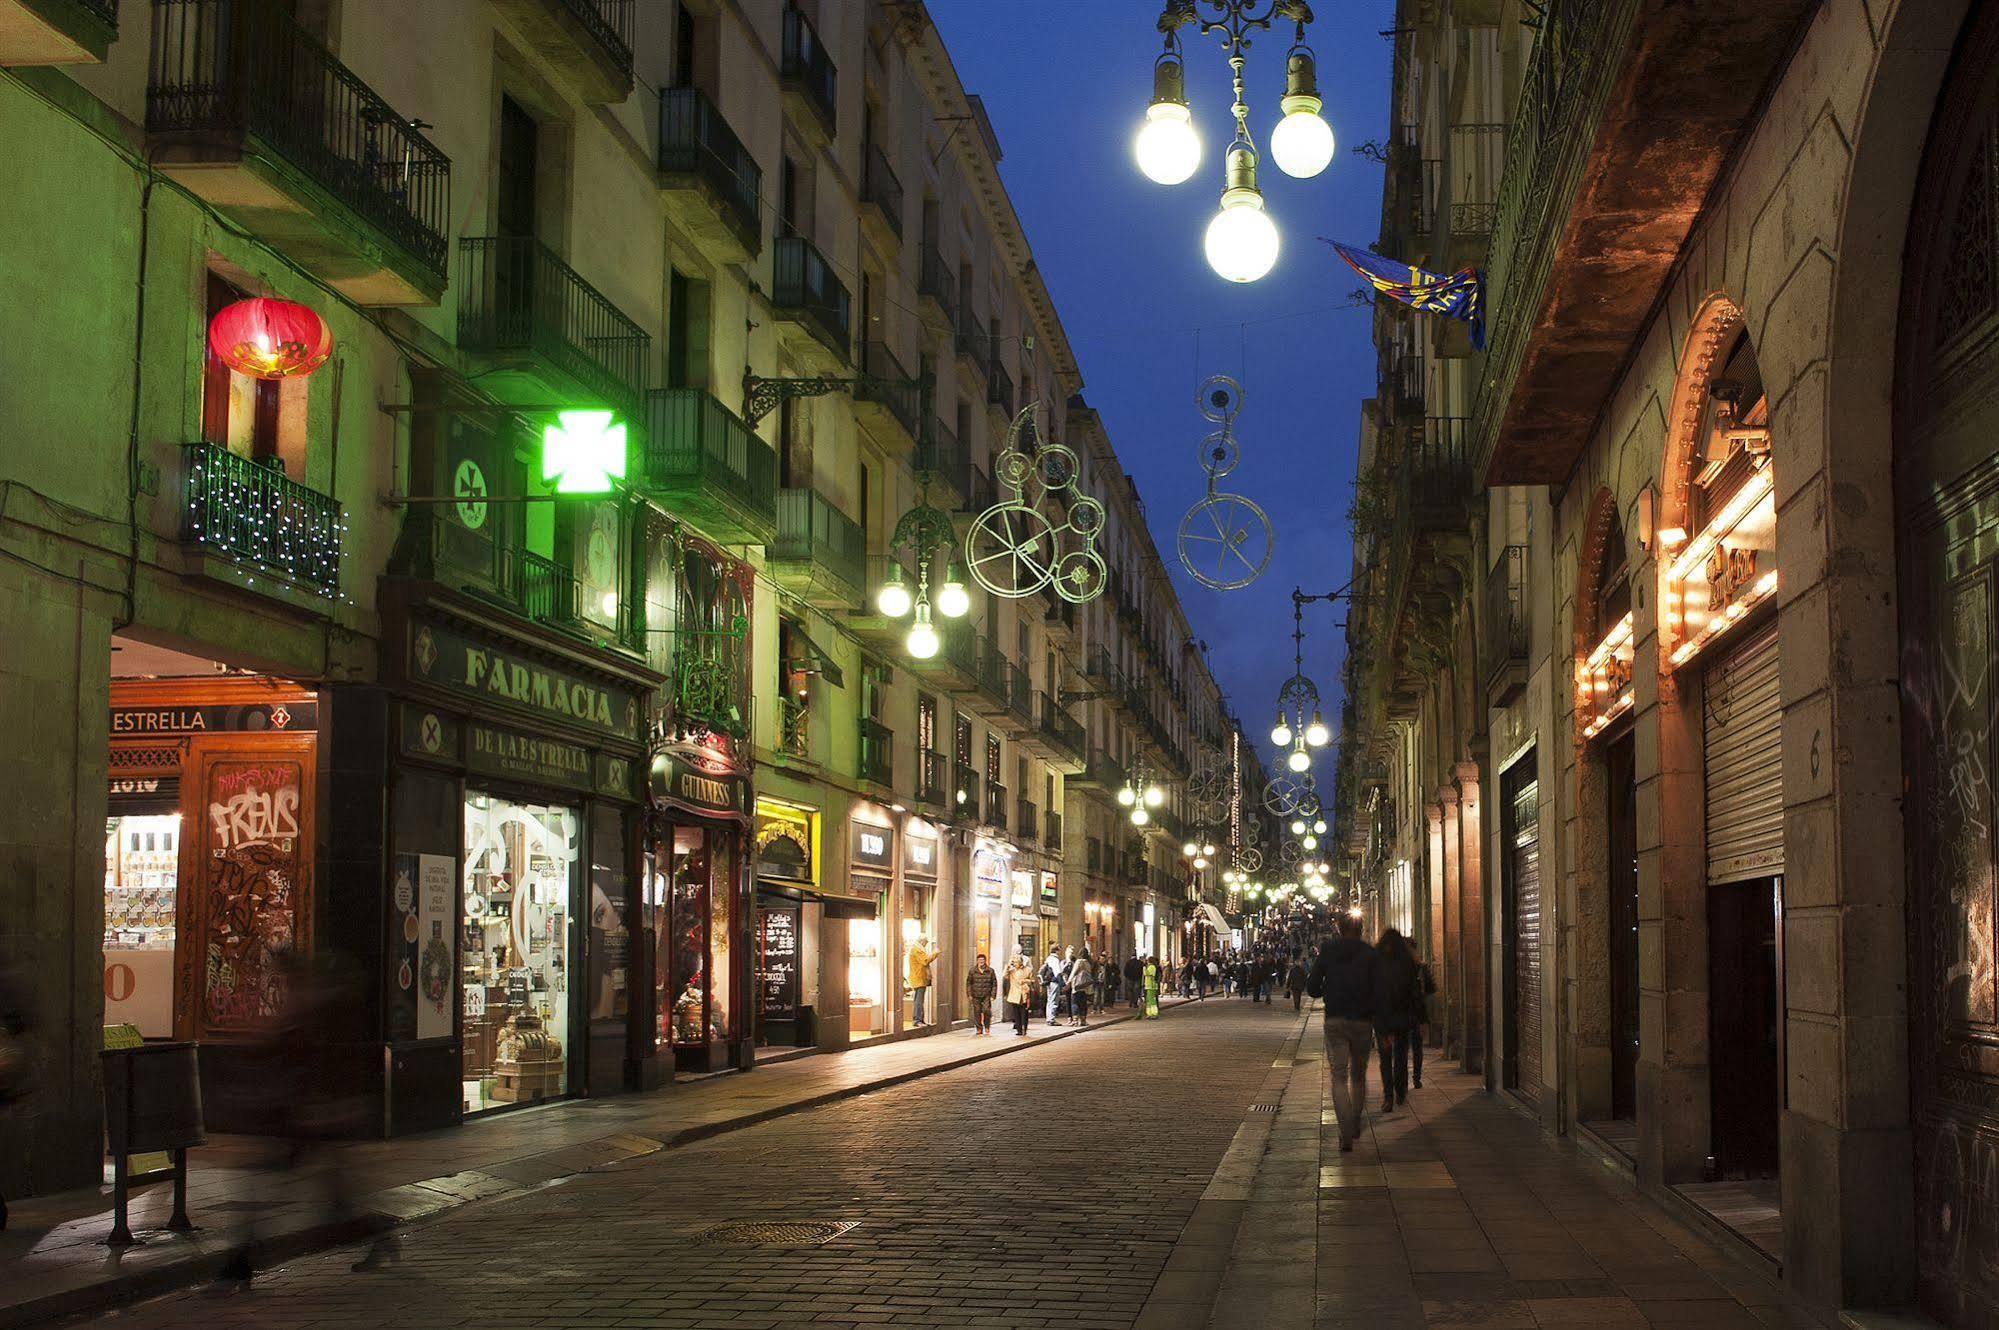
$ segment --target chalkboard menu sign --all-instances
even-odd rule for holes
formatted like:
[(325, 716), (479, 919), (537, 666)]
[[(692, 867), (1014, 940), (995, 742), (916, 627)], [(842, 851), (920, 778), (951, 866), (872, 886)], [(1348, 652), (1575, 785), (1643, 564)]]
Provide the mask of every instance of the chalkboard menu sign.
[(795, 1020), (798, 995), (798, 913), (791, 908), (766, 908), (759, 909), (759, 941), (757, 967), (761, 1018), (767, 1021)]

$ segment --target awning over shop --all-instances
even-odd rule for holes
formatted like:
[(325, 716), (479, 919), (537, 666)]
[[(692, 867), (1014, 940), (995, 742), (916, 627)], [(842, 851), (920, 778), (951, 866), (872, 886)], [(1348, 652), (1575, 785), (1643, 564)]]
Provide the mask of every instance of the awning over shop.
[(789, 632), (803, 645), (811, 663), (809, 671), (816, 673), (832, 687), (844, 687), (843, 672), (831, 656), (812, 639), (795, 620), (788, 620)]
[(1211, 903), (1203, 901), (1198, 904), (1198, 914), (1202, 922), (1220, 932), (1228, 932), (1232, 927), (1221, 911)]
[(759, 878), (757, 885), (757, 898), (790, 900), (802, 904), (816, 901), (825, 907), (826, 917), (836, 919), (876, 919), (879, 915), (879, 898), (875, 896), (859, 896), (821, 890), (808, 885)]

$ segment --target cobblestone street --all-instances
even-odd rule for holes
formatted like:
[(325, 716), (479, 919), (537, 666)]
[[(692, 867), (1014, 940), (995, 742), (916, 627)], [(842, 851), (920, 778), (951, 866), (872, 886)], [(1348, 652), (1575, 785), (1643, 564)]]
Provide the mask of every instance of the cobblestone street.
[[(1355, 1155), (1338, 1156), (1314, 1017), (1307, 1027), (1286, 1008), (1214, 1000), (1155, 1023), (1130, 1023), (796, 1114), (716, 1139), (611, 1165), (405, 1230), (402, 1263), (378, 1272), (350, 1273), (359, 1248), (299, 1260), (262, 1274), (250, 1291), (187, 1291), (99, 1319), (133, 1327), (606, 1326), (1131, 1326), (1157, 1330), (1218, 1326), (1591, 1326), (1804, 1324), (1771, 1286), (1586, 1162), (1546, 1144), (1528, 1119), (1481, 1094), (1472, 1078), (1435, 1072), (1407, 1110), (1375, 1123)], [(742, 1245), (711, 1231), (738, 1222), (852, 1225), (815, 1245)]]

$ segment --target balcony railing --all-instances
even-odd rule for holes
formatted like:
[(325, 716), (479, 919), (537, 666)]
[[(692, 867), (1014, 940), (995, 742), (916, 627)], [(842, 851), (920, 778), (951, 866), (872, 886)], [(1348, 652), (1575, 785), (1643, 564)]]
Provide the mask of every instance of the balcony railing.
[(987, 812), (989, 824), (1000, 830), (1007, 830), (1009, 809), (1008, 797), (1009, 793), (1005, 786), (996, 782), (987, 784), (986, 794)]
[(1104, 863), (1104, 844), (1100, 838), (1092, 836), (1086, 839), (1086, 850), (1085, 867), (1088, 872), (1095, 873), (1102, 871)]
[(607, 597), (602, 586), (587, 587), (570, 565), (521, 546), (518, 535), (493, 539), (489, 528), (470, 530), (448, 514), (445, 506), (427, 503), (410, 507), (388, 569), (391, 574), (434, 580), (501, 604), (518, 614), (601, 645), (644, 655), (647, 648), (645, 597), (633, 590), (639, 580), (637, 571), (626, 564)]
[(442, 281), (446, 269), (450, 165), (444, 154), (276, 5), (257, 0), (155, 0), (145, 125), (151, 135), (172, 137), (253, 136)]
[(1080, 782), (1108, 791), (1114, 791), (1123, 787), (1127, 779), (1124, 769), (1102, 748), (1094, 748), (1089, 751), (1084, 771), (1070, 778), (1072, 783)]
[(1407, 449), (1398, 466), (1401, 511), (1417, 518), (1426, 513), (1460, 511), (1473, 493), (1472, 473), (1467, 453), (1465, 417), (1424, 417), (1420, 430), (1413, 426), (1406, 432)]
[(910, 377), (886, 344), (879, 341), (867, 341), (861, 347), (861, 377), (855, 388), (855, 401), (879, 405), (899, 424), (912, 440), (920, 439), (926, 406), (924, 384)]
[(559, 0), (560, 5), (590, 36), (602, 49), (605, 57), (621, 74), (628, 87), (632, 72), (637, 0)]
[(902, 184), (878, 144), (868, 144), (864, 153), (860, 194), (860, 201), (877, 209), (892, 235), (900, 239), (903, 229), (904, 194)]
[(844, 359), (851, 353), (851, 299), (848, 291), (819, 251), (800, 235), (778, 236), (774, 247), (772, 304), (779, 312), (799, 317), (816, 331), (822, 341)]
[(184, 445), (184, 503), (181, 539), (329, 597), (337, 596), (345, 523), (342, 506), (331, 497), (289, 479), (281, 468), (245, 458), (214, 444), (203, 442)]
[(930, 436), (919, 449), (916, 462), (917, 468), (935, 473), (938, 478), (962, 495), (969, 492), (971, 467), (969, 452), (952, 429), (941, 421), (932, 421)]
[(864, 717), (858, 720), (858, 752), (857, 771), (861, 779), (893, 787), (893, 732), (877, 721)]
[(1000, 408), (1007, 417), (1011, 418), (1015, 412), (1015, 392), (1012, 378), (995, 356), (988, 365), (988, 403)]
[(808, 700), (786, 694), (780, 696), (777, 703), (778, 745), (780, 751), (790, 756), (802, 759), (810, 759), (810, 724), (811, 712)]
[(769, 539), (775, 524), (775, 459), (772, 450), (742, 420), (703, 390), (692, 388), (657, 389), (647, 395), (643, 484), (650, 490), (676, 496), (675, 507), (691, 510), (716, 539), (761, 542)]
[(973, 312), (971, 305), (971, 292), (963, 292), (964, 303), (960, 306), (956, 325), (955, 348), (958, 354), (966, 358), (979, 373), (986, 374), (993, 363), (991, 341), (983, 318)]
[(948, 807), (951, 801), (947, 789), (948, 765), (943, 754), (934, 750), (919, 750), (917, 755), (918, 763), (918, 777), (915, 795), (919, 802), (938, 807)]
[(672, 677), (674, 711), (677, 718), (738, 739), (749, 736), (747, 682), (746, 623), (731, 629), (714, 630), (679, 628), (673, 634)]
[(461, 238), (458, 333), (461, 348), (476, 352), (526, 352), (539, 357), (607, 403), (632, 407), (645, 389), (651, 337), (557, 256), (532, 237)]
[(979, 662), (979, 686), (992, 700), (1003, 705), (1010, 705), (1014, 690), (1017, 667), (996, 644), (987, 641), (981, 650)]
[(1476, 123), (1451, 126), (1449, 139), (1450, 233), (1457, 237), (1490, 235), (1496, 217), (1500, 182), (1504, 164), (1507, 126), (1503, 123)]
[(801, 11), (788, 5), (784, 10), (780, 74), (787, 87), (799, 93), (818, 115), (829, 135), (837, 131), (837, 70), (813, 26)]
[(1057, 704), (1047, 692), (1037, 692), (1035, 696), (1038, 715), (1037, 727), (1045, 739), (1079, 758), (1087, 752), (1087, 742), (1083, 726)]
[(865, 558), (864, 537), (861, 526), (813, 489), (779, 489), (777, 496), (777, 533), (771, 549), (773, 559), (803, 561), (824, 565), (829, 572), (856, 589), (865, 587)]
[(1017, 819), (1013, 830), (1024, 840), (1032, 841), (1039, 837), (1038, 806), (1029, 800), (1022, 799), (1017, 802)]
[(957, 311), (957, 289), (955, 276), (934, 244), (926, 244), (922, 252), (919, 266), (918, 293), (920, 297), (927, 297), (936, 303), (947, 325), (955, 326)]
[(952, 803), (957, 817), (977, 823), (982, 817), (982, 776), (979, 770), (965, 763), (953, 763)]
[(713, 188), (735, 231), (752, 256), (761, 250), (760, 208), (761, 170), (755, 159), (714, 104), (698, 88), (684, 87), (662, 91), (660, 105), (660, 171), (667, 176), (691, 176)]
[(1063, 847), (1063, 815), (1051, 808), (1044, 819), (1044, 844), (1048, 849), (1059, 852)]
[(1526, 572), (1526, 546), (1510, 545), (1500, 550), (1500, 558), (1488, 574), (1486, 613), (1487, 655), (1486, 676), (1489, 686), (1500, 686), (1502, 675), (1511, 670), (1518, 671), (1523, 682), (1529, 647), (1529, 631)]

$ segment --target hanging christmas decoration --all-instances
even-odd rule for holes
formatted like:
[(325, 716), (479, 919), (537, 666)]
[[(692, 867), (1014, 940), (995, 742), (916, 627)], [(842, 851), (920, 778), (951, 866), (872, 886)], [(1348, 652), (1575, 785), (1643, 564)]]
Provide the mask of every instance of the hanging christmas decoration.
[(1243, 392), (1238, 382), (1220, 374), (1205, 380), (1196, 401), (1205, 418), (1222, 426), (1204, 439), (1199, 457), (1207, 478), (1205, 498), (1188, 510), (1178, 527), (1177, 546), (1182, 566), (1201, 584), (1219, 590), (1236, 590), (1254, 583), (1268, 565), (1274, 548), (1274, 533), (1267, 515), (1255, 502), (1240, 494), (1218, 490), (1217, 482), (1234, 470), (1240, 460), (1240, 447), (1232, 433), (1232, 422), (1242, 406)]
[(209, 324), (208, 341), (211, 351), (234, 372), (258, 379), (270, 380), (308, 375), (329, 360), (333, 347), (332, 335), (324, 319), (306, 305), (274, 298), (258, 297), (236, 301), (218, 311)]
[[(1105, 521), (1103, 504), (1078, 489), (1079, 465), (1075, 452), (1064, 445), (1041, 445), (1036, 422), (1039, 403), (1030, 403), (1018, 414), (1009, 431), (1007, 448), (994, 460), (994, 477), (1007, 496), (980, 514), (965, 537), (966, 562), (974, 578), (993, 595), (1015, 600), (1049, 589), (1065, 601), (1078, 604), (1094, 599), (1108, 584), (1108, 567), (1095, 547)], [(1043, 501), (1058, 498), (1067, 515), (1059, 525), (1042, 512)], [(1080, 540), (1080, 547), (1062, 548), (1069, 539)]]

